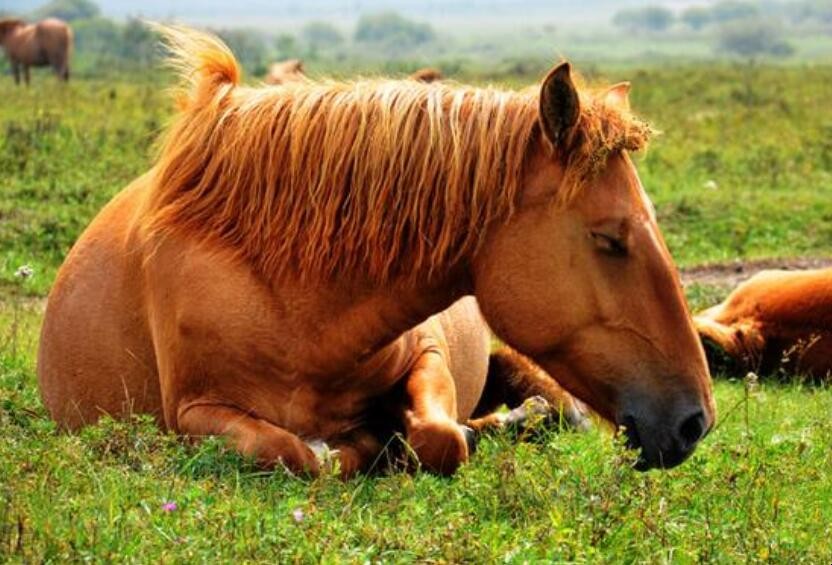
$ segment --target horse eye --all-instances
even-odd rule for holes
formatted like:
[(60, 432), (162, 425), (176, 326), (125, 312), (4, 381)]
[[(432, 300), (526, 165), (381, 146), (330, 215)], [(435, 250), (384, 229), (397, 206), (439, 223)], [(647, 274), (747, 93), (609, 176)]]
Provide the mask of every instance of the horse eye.
[(628, 249), (624, 242), (612, 236), (598, 232), (591, 232), (591, 236), (595, 244), (600, 251), (615, 257), (626, 257), (628, 254)]

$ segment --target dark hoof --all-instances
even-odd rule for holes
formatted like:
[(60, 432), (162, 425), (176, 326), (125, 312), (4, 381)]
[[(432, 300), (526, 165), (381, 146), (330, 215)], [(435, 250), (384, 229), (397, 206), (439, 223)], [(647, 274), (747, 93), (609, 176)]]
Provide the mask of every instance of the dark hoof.
[(469, 456), (473, 455), (476, 451), (477, 444), (475, 431), (471, 428), (463, 425), (464, 426), (460, 426), (468, 448)]

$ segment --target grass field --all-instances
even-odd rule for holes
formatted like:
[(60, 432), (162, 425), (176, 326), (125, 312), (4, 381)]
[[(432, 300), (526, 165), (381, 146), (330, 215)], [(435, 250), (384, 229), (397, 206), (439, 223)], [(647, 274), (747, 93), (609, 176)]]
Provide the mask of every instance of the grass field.
[[(0, 349), (0, 561), (315, 561), (525, 562), (541, 560), (591, 562), (828, 562), (832, 552), (832, 391), (825, 385), (744, 381), (742, 375), (722, 375), (716, 385), (720, 424), (688, 462), (673, 471), (641, 474), (629, 469), (630, 456), (604, 432), (548, 434), (540, 442), (516, 444), (502, 434), (484, 441), (473, 461), (451, 479), (401, 473), (343, 483), (329, 476), (312, 481), (259, 472), (212, 441), (192, 447), (158, 431), (146, 421), (106, 422), (76, 435), (60, 434), (46, 417), (37, 394), (34, 363), (43, 299), (69, 246), (101, 206), (150, 163), (153, 141), (164, 124), (170, 108), (162, 83), (146, 78), (78, 81), (63, 89), (39, 75), (29, 92), (0, 82)], [(832, 67), (692, 67), (588, 73), (591, 80), (633, 80), (633, 106), (664, 132), (638, 161), (643, 180), (654, 199), (669, 244), (680, 266), (747, 258), (832, 255), (832, 108), (828, 103)], [(687, 289), (694, 308), (719, 300), (726, 289), (698, 286)], [(34, 267), (34, 277), (22, 281), (14, 272), (24, 263)]]

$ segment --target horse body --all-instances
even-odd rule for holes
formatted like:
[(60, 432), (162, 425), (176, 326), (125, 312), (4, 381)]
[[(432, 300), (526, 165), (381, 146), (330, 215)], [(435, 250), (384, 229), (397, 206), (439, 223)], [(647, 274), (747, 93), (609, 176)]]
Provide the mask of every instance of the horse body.
[(623, 150), (641, 144), (642, 126), (612, 105), (622, 94), (615, 88), (600, 99), (580, 98), (563, 64), (545, 79), (540, 95), (422, 85), (414, 81), (343, 84), (296, 83), (277, 89), (238, 88), (239, 67), (225, 47), (209, 36), (169, 30), (192, 86), (156, 166), (107, 206), (78, 241), (60, 271), (46, 309), (37, 371), (46, 408), (63, 426), (78, 427), (104, 412), (119, 415), (133, 409), (152, 412), (168, 428), (191, 436), (224, 435), (238, 450), (266, 464), (316, 471), (318, 462), (305, 440), (322, 438), (338, 450), (346, 473), (366, 468), (382, 447), (366, 420), (379, 409), (403, 424), (406, 437), (423, 464), (439, 473), (451, 473), (470, 456), (465, 434), (458, 424), (470, 415), (483, 388), (485, 334), (470, 326), (457, 344), (452, 313), (430, 318), (455, 304), (465, 319), (472, 307), (460, 298), (474, 294), (488, 323), (504, 341), (528, 355), (602, 416), (626, 427), (632, 446), (641, 448), (643, 467), (678, 465), (713, 423), (714, 411), (707, 366), (650, 205)]
[(763, 271), (737, 287), (722, 303), (699, 314), (694, 318), (700, 337), (714, 344), (747, 370), (767, 372), (784, 365), (795, 371), (823, 378), (832, 373), (832, 268), (805, 271)]
[(29, 66), (51, 66), (58, 77), (66, 82), (69, 78), (69, 62), (72, 46), (72, 32), (68, 24), (58, 19), (50, 18), (34, 24), (26, 24), (20, 20), (0, 20), (0, 43), (4, 48), (12, 66), (16, 83), (20, 83), (20, 73), (22, 69), (26, 85), (30, 82)]
[[(153, 413), (161, 425), (180, 431), (222, 433), (224, 423), (207, 418), (195, 428), (181, 422), (210, 407), (221, 407), (289, 430), (305, 440), (322, 439), (345, 451), (342, 441), (363, 424), (366, 411), (417, 365), (439, 357), (456, 379), (445, 405), (448, 415), (461, 423), (471, 416), (479, 400), (487, 373), (489, 333), (471, 296), (418, 324), (428, 313), (444, 307), (460, 293), (440, 293), (427, 299), (415, 297), (405, 288), (376, 294), (347, 285), (324, 286), (316, 290), (283, 286), (275, 293), (235, 259), (199, 245), (177, 240), (155, 241), (145, 238), (135, 220), (142, 196), (152, 181), (152, 173), (135, 182), (107, 206), (74, 246), (53, 288), (43, 332), (39, 371), (44, 400), (54, 418), (70, 429), (94, 422), (102, 415), (122, 416), (132, 413)], [(301, 442), (289, 442), (309, 457)], [(313, 457), (303, 461), (312, 468)]]
[(295, 82), (302, 82), (307, 80), (304, 70), (303, 60), (295, 59), (290, 59), (271, 64), (264, 80), (265, 84), (278, 85)]
[(443, 73), (438, 69), (429, 67), (425, 67), (413, 72), (409, 77), (411, 80), (415, 80), (420, 82), (429, 83), (440, 81), (444, 79)]

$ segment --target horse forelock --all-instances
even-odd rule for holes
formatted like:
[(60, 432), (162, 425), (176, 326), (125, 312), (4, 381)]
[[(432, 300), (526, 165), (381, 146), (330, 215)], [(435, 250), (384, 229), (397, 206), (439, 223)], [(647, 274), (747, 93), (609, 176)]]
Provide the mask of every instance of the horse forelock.
[[(279, 88), (217, 88), (197, 104), (184, 104), (162, 143), (153, 187), (146, 201), (145, 220), (152, 231), (177, 229), (224, 244), (250, 262), (268, 280), (290, 274), (313, 281), (351, 274), (382, 282), (400, 278), (415, 280), (439, 274), (478, 249), (488, 225), (510, 217), (522, 182), (530, 148), (539, 137), (537, 88), (517, 91), (400, 81), (373, 80), (286, 84)], [(639, 149), (646, 140), (646, 127), (630, 116), (599, 104), (587, 93), (577, 133), (566, 154), (567, 175), (578, 187), (599, 168), (597, 160), (617, 149)], [(564, 187), (564, 198), (574, 198), (580, 190)]]

